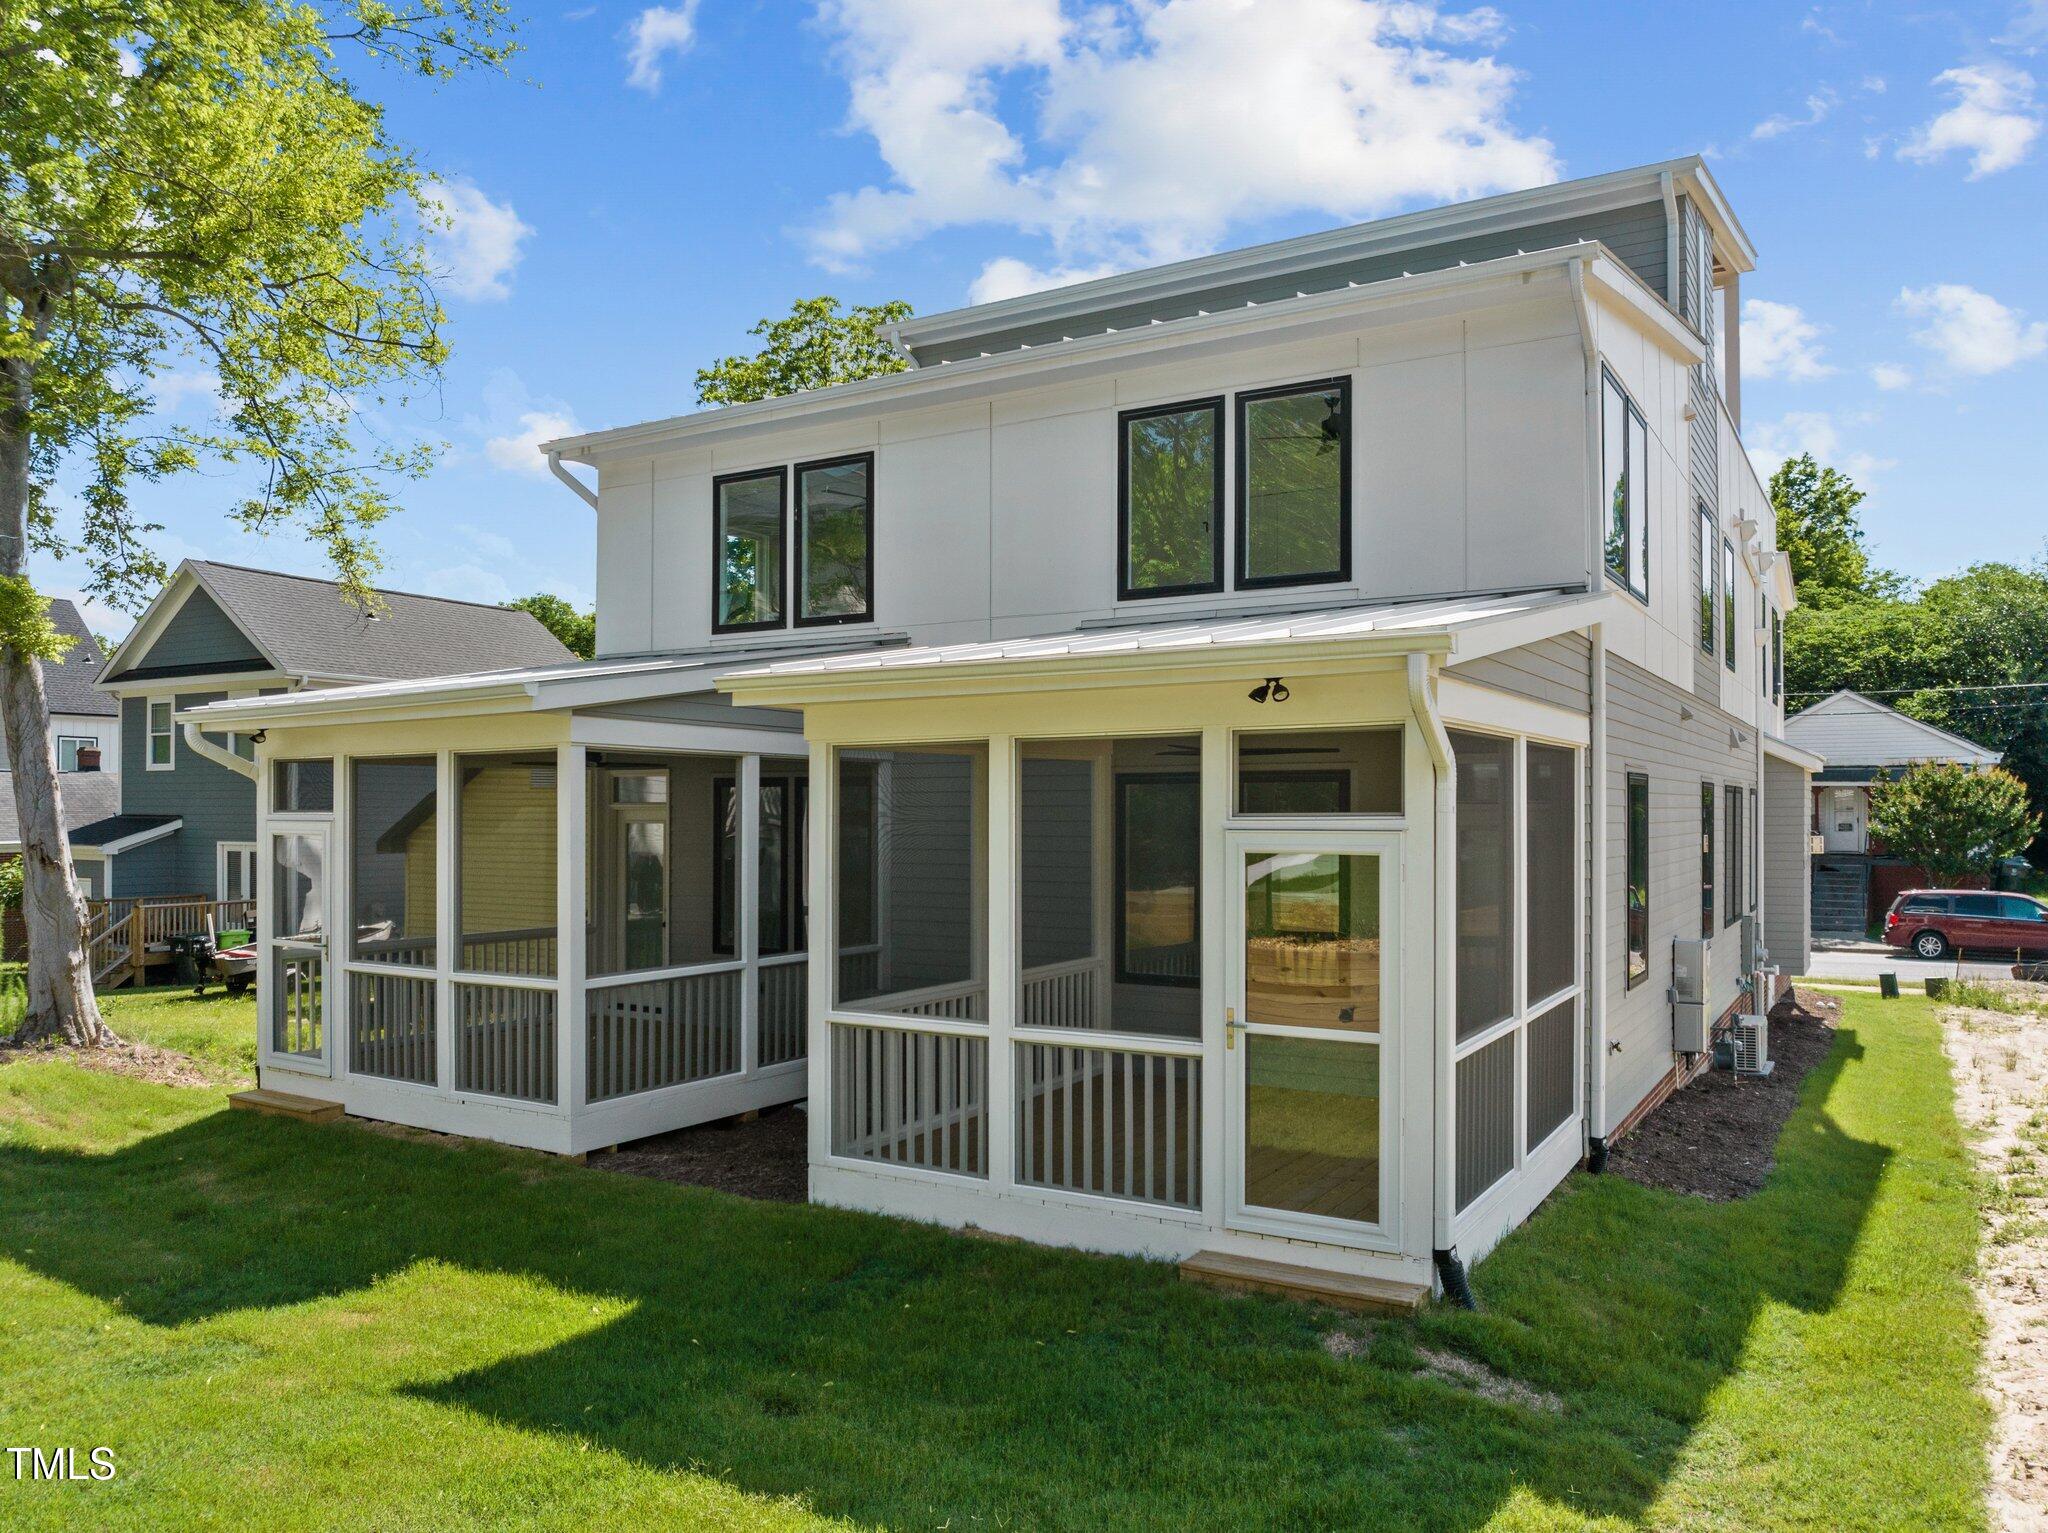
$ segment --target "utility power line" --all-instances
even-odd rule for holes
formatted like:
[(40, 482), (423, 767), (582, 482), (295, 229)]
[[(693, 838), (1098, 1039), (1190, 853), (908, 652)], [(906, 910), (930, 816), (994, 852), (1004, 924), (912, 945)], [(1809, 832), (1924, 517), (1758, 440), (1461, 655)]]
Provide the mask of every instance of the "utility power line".
[(2048, 680), (2020, 683), (1967, 685), (1963, 684), (1890, 689), (1839, 688), (1832, 691), (1810, 690), (1786, 692), (1788, 697), (1825, 697), (1834, 695), (1834, 691), (1849, 690), (1866, 697), (1909, 696), (1930, 693), (1936, 694), (2017, 691), (2048, 689)]

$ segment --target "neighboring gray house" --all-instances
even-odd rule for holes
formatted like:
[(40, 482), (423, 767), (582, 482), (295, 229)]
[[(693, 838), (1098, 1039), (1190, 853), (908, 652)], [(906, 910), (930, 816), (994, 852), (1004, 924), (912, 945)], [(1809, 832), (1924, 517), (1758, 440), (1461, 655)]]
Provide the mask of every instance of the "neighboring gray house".
[[(61, 599), (52, 601), (49, 615), (55, 628), (75, 641), (62, 660), (43, 662), (43, 675), (61, 784), (59, 789), (67, 830), (102, 819), (118, 807), (119, 719), (119, 704), (96, 690), (95, 681), (104, 657), (76, 605)], [(10, 759), (0, 752), (0, 862), (19, 854), (20, 843)], [(87, 862), (78, 869), (89, 895), (98, 895), (99, 865)]]
[(254, 746), (249, 737), (201, 736), (175, 722), (176, 711), (219, 700), (485, 668), (558, 664), (574, 657), (527, 612), (488, 605), (381, 590), (382, 611), (370, 615), (347, 603), (332, 581), (203, 561), (185, 561), (103, 666), (95, 700), (118, 713), (121, 791), (96, 819), (71, 830), (73, 858), (101, 896), (244, 898), (254, 894), (256, 833)]
[(1785, 720), (1785, 737), (1795, 745), (1826, 760), (1811, 782), (1813, 828), (1818, 840), (1812, 873), (1814, 928), (1821, 933), (1860, 937), (1902, 890), (1930, 881), (1925, 870), (1888, 854), (1872, 837), (1868, 823), (1872, 784), (1898, 778), (1910, 765), (1930, 761), (1954, 762), (1975, 769), (2000, 765), (2001, 753), (1900, 712), (1859, 693), (1844, 688)]

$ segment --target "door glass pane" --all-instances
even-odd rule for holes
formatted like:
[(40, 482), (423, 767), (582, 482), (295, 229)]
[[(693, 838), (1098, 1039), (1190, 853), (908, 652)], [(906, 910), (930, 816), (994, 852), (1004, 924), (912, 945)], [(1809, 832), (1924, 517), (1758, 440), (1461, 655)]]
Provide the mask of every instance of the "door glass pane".
[(1124, 492), (1128, 542), (1123, 583), (1132, 591), (1172, 590), (1214, 585), (1221, 578), (1215, 561), (1219, 463), (1219, 405), (1207, 404), (1124, 419)]
[(310, 834), (287, 834), (273, 837), (273, 887), (276, 912), (274, 930), (279, 940), (312, 943), (323, 942), (326, 922), (324, 867), (324, 838)]
[(1379, 858), (1375, 855), (1304, 852), (1253, 853), (1246, 858), (1245, 1022), (1377, 1034), (1380, 1023), (1380, 961)]
[(1240, 582), (1337, 574), (1343, 563), (1342, 530), (1346, 420), (1344, 390), (1334, 386), (1274, 397), (1246, 400), (1241, 404), (1244, 488), (1243, 567), (1239, 572)]
[(643, 819), (624, 823), (623, 874), (625, 882), (624, 938), (625, 968), (630, 969), (657, 967), (663, 962), (666, 915), (667, 860), (666, 825), (659, 820)]
[(1374, 1223), (1379, 1219), (1380, 1129), (1379, 1049), (1376, 1044), (1255, 1034), (1245, 1037), (1245, 1203), (1309, 1215)]

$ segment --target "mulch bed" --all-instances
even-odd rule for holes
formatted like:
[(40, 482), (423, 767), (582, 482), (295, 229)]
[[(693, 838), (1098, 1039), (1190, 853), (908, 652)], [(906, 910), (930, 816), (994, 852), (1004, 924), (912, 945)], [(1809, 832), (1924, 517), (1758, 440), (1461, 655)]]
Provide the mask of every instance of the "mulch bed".
[(728, 1120), (675, 1131), (626, 1144), (613, 1153), (590, 1155), (587, 1164), (594, 1168), (713, 1189), (758, 1200), (797, 1203), (807, 1200), (808, 1117), (791, 1104), (763, 1111), (758, 1119), (744, 1124)]
[(1768, 1078), (1739, 1077), (1718, 1069), (1707, 1071), (1659, 1106), (1610, 1150), (1609, 1171), (1647, 1185), (1721, 1202), (1747, 1197), (1762, 1186), (1774, 1165), (1776, 1140), (1796, 1105), (1804, 1076), (1828, 1055), (1841, 1009), (1840, 1000), (1823, 992), (1794, 988), (1772, 1011), (1768, 1046), (1776, 1067)]

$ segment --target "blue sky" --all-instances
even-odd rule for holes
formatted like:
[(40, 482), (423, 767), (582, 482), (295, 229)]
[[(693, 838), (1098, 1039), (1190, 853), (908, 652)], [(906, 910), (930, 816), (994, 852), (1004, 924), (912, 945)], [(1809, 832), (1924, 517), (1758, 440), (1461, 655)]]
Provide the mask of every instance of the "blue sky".
[[(1678, 7), (1509, 0), (1477, 11), (1353, 0), (693, 0), (661, 6), (572, 3), (529, 11), (511, 71), (428, 90), (394, 77), (369, 82), (444, 183), (451, 227), (438, 241), (453, 354), (441, 399), (403, 424), (451, 445), (385, 530), (385, 585), (493, 601), (544, 589), (586, 604), (594, 597), (592, 514), (544, 473), (533, 440), (691, 409), (698, 366), (747, 345), (746, 327), (809, 293), (944, 309), (984, 296), (1696, 151), (1705, 152), (1761, 254), (1745, 289), (1745, 439), (1758, 456), (1808, 448), (1856, 474), (1879, 559), (1922, 578), (1984, 558), (2031, 559), (2048, 536), (2048, 216), (2048, 0), (1977, 7), (1732, 4)], [(137, 494), (161, 552), (321, 572), (318, 554), (294, 538), (241, 536), (221, 516), (231, 484), (194, 476)], [(158, 389), (167, 413), (207, 410), (201, 379), (173, 374)], [(83, 571), (44, 560), (45, 588), (74, 592)], [(92, 608), (105, 632), (127, 619)]]

